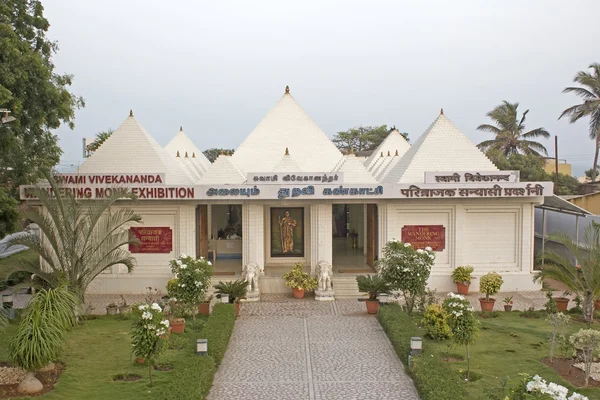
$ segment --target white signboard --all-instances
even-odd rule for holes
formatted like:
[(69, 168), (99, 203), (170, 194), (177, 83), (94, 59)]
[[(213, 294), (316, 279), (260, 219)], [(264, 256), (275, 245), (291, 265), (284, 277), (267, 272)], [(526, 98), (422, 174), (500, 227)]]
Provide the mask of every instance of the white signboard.
[(303, 183), (317, 185), (326, 184), (343, 184), (343, 172), (333, 173), (316, 172), (300, 173), (283, 173), (271, 172), (269, 173), (248, 173), (246, 184), (275, 184), (284, 185), (291, 184), (291, 185)]
[(496, 171), (484, 172), (480, 171), (458, 172), (427, 171), (425, 174), (425, 183), (471, 183), (496, 182), (500, 183), (505, 182), (519, 182), (520, 171)]

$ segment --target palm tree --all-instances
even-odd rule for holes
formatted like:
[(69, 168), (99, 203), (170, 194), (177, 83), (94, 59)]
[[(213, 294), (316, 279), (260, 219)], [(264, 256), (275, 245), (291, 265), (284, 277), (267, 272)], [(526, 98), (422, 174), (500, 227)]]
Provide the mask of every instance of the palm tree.
[(98, 150), (103, 143), (111, 136), (114, 131), (113, 130), (109, 128), (107, 131), (103, 131), (98, 133), (94, 141), (88, 145), (86, 149), (90, 154)]
[(499, 151), (506, 156), (522, 153), (522, 154), (539, 156), (548, 154), (546, 148), (538, 142), (530, 139), (540, 137), (549, 138), (550, 134), (543, 128), (538, 128), (525, 132), (525, 120), (529, 110), (525, 110), (519, 120), (517, 112), (519, 103), (510, 103), (504, 100), (503, 103), (495, 108), (486, 115), (494, 121), (495, 125), (485, 124), (480, 125), (477, 130), (494, 133), (495, 139), (483, 141), (477, 145), (482, 151), (492, 150)]
[(547, 279), (552, 279), (562, 283), (571, 291), (583, 300), (583, 318), (593, 323), (594, 300), (600, 296), (600, 223), (593, 222), (588, 226), (585, 232), (583, 243), (577, 242), (565, 234), (554, 234), (549, 236), (548, 240), (558, 243), (565, 247), (561, 250), (552, 250), (547, 247), (537, 258), (544, 261), (542, 269), (535, 277), (536, 281)]
[(86, 289), (96, 276), (111, 266), (121, 264), (127, 267), (129, 273), (133, 269), (135, 260), (125, 246), (136, 241), (127, 229), (132, 225), (141, 221), (141, 217), (127, 207), (116, 209), (112, 208), (118, 200), (134, 198), (126, 188), (115, 188), (102, 199), (77, 199), (72, 192), (60, 186), (48, 173), (46, 176), (51, 188), (38, 187), (33, 189), (31, 193), (43, 207), (26, 207), (23, 212), (23, 216), (39, 226), (40, 236), (32, 235), (19, 237), (11, 241), (12, 244), (20, 244), (28, 246), (31, 250), (40, 256), (41, 263), (37, 261), (20, 263), (5, 268), (0, 275), (7, 276), (14, 271), (25, 271), (35, 274), (37, 278), (46, 282), (48, 287), (55, 288), (66, 282), (70, 290), (83, 302)]
[[(583, 117), (590, 116), (589, 129), (589, 135), (590, 139), (595, 140), (595, 152), (593, 166), (597, 166), (598, 162), (600, 139), (600, 63), (592, 63), (589, 68), (593, 71), (581, 71), (576, 74), (574, 81), (584, 87), (568, 87), (563, 90), (563, 93), (574, 93), (583, 99), (583, 103), (570, 107), (563, 111), (559, 118), (560, 119), (565, 116), (569, 116), (569, 122), (574, 123)], [(596, 180), (597, 173), (596, 169), (592, 167), (592, 182)]]

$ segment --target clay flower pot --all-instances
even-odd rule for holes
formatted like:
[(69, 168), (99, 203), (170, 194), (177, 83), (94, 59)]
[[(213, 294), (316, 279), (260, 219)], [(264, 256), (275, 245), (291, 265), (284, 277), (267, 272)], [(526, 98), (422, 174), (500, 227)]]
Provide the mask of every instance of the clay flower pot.
[(175, 318), (171, 320), (170, 325), (172, 329), (172, 333), (183, 333), (185, 328), (185, 319), (183, 318)]
[(300, 299), (304, 298), (305, 291), (306, 290), (302, 289), (293, 288), (293, 294), (294, 298)]
[(139, 357), (136, 358), (136, 363), (139, 364), (144, 364), (145, 362), (145, 358)]
[(204, 315), (209, 315), (210, 313), (210, 303), (208, 302), (198, 303), (198, 310), (199, 314)]
[(365, 302), (368, 314), (377, 314), (380, 305), (378, 300), (366, 300)]
[(568, 304), (570, 300), (570, 299), (562, 297), (557, 297), (553, 299), (556, 301), (557, 310), (560, 311), (567, 311)]
[(457, 290), (458, 294), (463, 295), (467, 295), (470, 285), (468, 282), (467, 284), (461, 283), (456, 283)]
[(505, 312), (509, 312), (512, 311), (512, 305), (508, 304), (505, 304), (504, 307)]
[(117, 313), (118, 308), (116, 307), (106, 307), (107, 313), (107, 315), (116, 315)]
[(236, 317), (237, 319), (240, 315), (240, 302), (237, 301), (233, 304), (235, 304)]
[(596, 299), (598, 300), (595, 300), (594, 304), (594, 308), (597, 310), (600, 309), (600, 299)]
[(491, 297), (488, 301), (484, 298), (480, 298), (479, 300), (480, 302), (480, 306), (482, 311), (493, 311), (494, 305), (496, 300), (492, 298)]

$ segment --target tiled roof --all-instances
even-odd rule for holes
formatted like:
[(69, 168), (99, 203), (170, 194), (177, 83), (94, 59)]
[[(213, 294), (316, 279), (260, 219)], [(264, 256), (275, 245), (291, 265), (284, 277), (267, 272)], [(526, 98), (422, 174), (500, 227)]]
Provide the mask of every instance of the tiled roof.
[(292, 154), (291, 156), (287, 150), (272, 170), (274, 172), (290, 172), (288, 173), (297, 172), (304, 172), (297, 162), (294, 160)]
[(393, 167), (389, 169), (383, 178), (384, 182), (399, 183), (424, 183), (424, 171), (497, 171), (497, 167), (457, 128), (450, 121), (442, 112), (425, 132)]
[(119, 127), (79, 168), (79, 173), (136, 173), (140, 174), (165, 173), (165, 183), (170, 185), (179, 184), (188, 184), (193, 183), (189, 176), (177, 163), (139, 123), (132, 113)]
[(344, 155), (342, 162), (331, 172), (344, 172), (344, 184), (355, 184), (353, 183), (370, 184), (377, 183), (372, 174), (368, 172), (361, 160), (353, 154)]
[(400, 158), (410, 149), (410, 145), (397, 129), (393, 129), (372, 154), (365, 160), (365, 165), (369, 171), (373, 172), (374, 165), (381, 162), (380, 158), (382, 153), (386, 156), (388, 153), (393, 156), (397, 154)]
[(202, 175), (211, 165), (210, 161), (206, 158), (202, 152), (185, 133), (181, 127), (180, 129), (170, 142), (165, 146), (165, 150), (173, 157), (175, 158), (179, 152), (181, 158), (185, 158), (185, 154), (187, 153), (193, 168), (194, 170), (194, 174), (198, 174)]
[(242, 183), (246, 181), (246, 177), (245, 175), (236, 164), (232, 156), (223, 154), (218, 156), (216, 160), (212, 163), (210, 167), (202, 177), (199, 182), (201, 184), (220, 184), (225, 185), (229, 184), (233, 185)]
[(342, 156), (340, 152), (326, 135), (296, 102), (290, 94), (286, 93), (249, 135), (234, 153), (233, 159), (243, 172), (258, 172), (273, 171), (275, 166), (280, 162), (282, 149), (288, 148), (296, 163), (306, 172), (316, 172), (331, 171)]

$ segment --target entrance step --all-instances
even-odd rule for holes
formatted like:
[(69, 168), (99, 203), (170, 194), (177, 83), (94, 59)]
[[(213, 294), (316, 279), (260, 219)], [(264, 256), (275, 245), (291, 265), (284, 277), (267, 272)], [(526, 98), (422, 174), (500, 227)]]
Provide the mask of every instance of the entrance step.
[(358, 287), (355, 275), (349, 276), (336, 276), (334, 275), (332, 279), (332, 285), (335, 292), (335, 298), (360, 298), (364, 295), (358, 291)]

